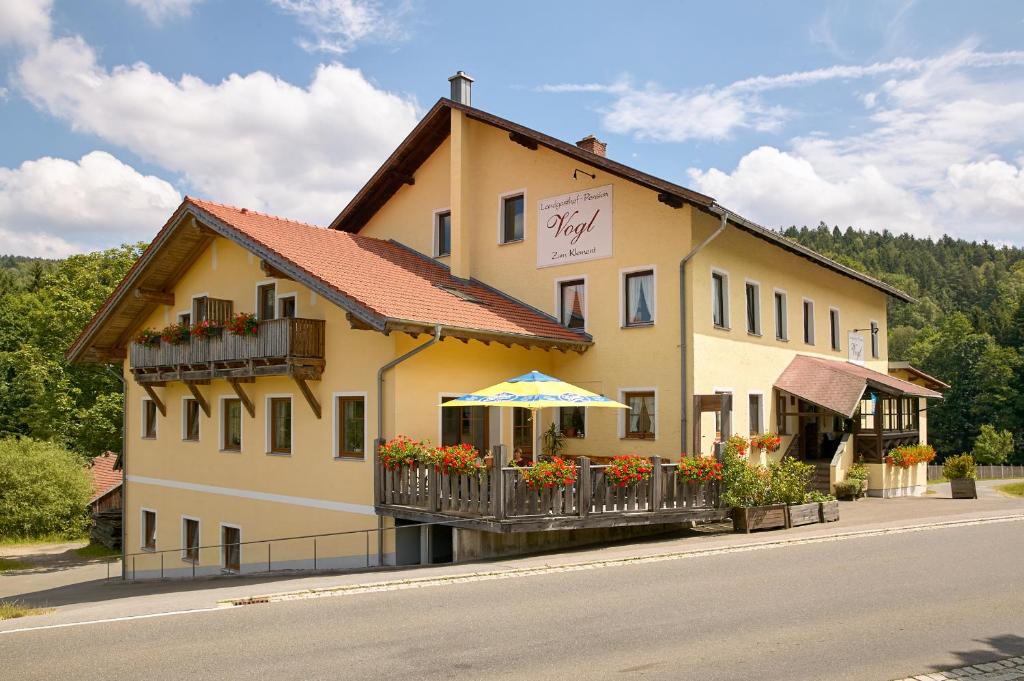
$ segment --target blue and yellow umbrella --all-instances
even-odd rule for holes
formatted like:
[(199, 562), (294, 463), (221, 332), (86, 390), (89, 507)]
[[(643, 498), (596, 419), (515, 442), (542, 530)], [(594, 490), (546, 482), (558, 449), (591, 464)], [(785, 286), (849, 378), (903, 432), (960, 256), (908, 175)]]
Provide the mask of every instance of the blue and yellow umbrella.
[[(505, 407), (518, 407), (537, 410), (549, 407), (587, 407), (629, 409), (628, 406), (536, 371), (532, 371), (523, 375), (445, 402), (439, 406), (446, 407), (488, 406)], [(537, 439), (536, 428), (536, 419), (534, 419), (534, 443)]]

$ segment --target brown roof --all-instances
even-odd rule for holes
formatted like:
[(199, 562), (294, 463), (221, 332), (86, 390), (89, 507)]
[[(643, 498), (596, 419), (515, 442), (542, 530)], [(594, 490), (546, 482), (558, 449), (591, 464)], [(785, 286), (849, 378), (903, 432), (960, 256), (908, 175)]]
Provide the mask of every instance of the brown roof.
[(926, 387), (939, 391), (947, 389), (951, 387), (948, 383), (942, 381), (924, 372), (905, 361), (889, 361), (888, 366), (890, 372), (902, 370), (925, 382)]
[(469, 117), (508, 132), (511, 140), (531, 148), (542, 146), (609, 173), (640, 185), (658, 193), (658, 199), (670, 205), (679, 206), (685, 201), (704, 211), (717, 215), (727, 214), (730, 223), (745, 232), (842, 275), (859, 281), (905, 302), (916, 302), (913, 298), (893, 286), (834, 261), (774, 231), (740, 216), (718, 204), (713, 198), (588, 151), (577, 146), (473, 107), (443, 97), (427, 113), (421, 121), (333, 221), (331, 228), (355, 233), (359, 231), (402, 185), (414, 182), (414, 173), (450, 134), (450, 110), (460, 110)]
[(109, 493), (122, 484), (123, 478), (123, 471), (113, 469), (118, 456), (112, 452), (107, 452), (92, 459), (90, 467), (94, 493), (89, 502), (90, 504)]
[(923, 387), (867, 368), (853, 363), (803, 355), (797, 355), (776, 381), (775, 387), (790, 393), (806, 401), (849, 418), (853, 415), (864, 392), (869, 387), (888, 394), (919, 397), (942, 398), (941, 394)]
[[(90, 359), (89, 348), (115, 349), (128, 343), (123, 331), (130, 333), (153, 303), (144, 308), (139, 297), (129, 294), (145, 282), (148, 289), (169, 290), (183, 269), (216, 233), (253, 251), (280, 272), (304, 284), (347, 311), (365, 327), (383, 331), (425, 332), (441, 324), (442, 335), (581, 350), (592, 344), (589, 335), (565, 328), (555, 318), (474, 279), (464, 281), (453, 276), (447, 267), (399, 243), (324, 228), (188, 197), (68, 351), (71, 360)], [(167, 274), (160, 280), (145, 280), (151, 266)], [(174, 250), (184, 238), (187, 247)], [(107, 326), (118, 332), (103, 335)], [(195, 236), (206, 233), (205, 240)]]

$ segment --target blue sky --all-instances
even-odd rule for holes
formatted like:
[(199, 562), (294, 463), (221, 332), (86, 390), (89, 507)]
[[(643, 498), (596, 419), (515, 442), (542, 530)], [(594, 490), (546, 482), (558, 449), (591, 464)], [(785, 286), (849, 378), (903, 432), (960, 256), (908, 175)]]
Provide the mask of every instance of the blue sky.
[(1024, 245), (1024, 4), (987, 1), (984, 13), (969, 3), (936, 2), (588, 3), (546, 2), (495, 3), (350, 0), (19, 0), (0, 5), (0, 252), (57, 256), (151, 237), (186, 193), (322, 224), (333, 217), (436, 99), (447, 94), (447, 77), (460, 68), (475, 76), (474, 105), (572, 142), (592, 132), (608, 142), (610, 157), (714, 196), (722, 204), (769, 227), (825, 223)]

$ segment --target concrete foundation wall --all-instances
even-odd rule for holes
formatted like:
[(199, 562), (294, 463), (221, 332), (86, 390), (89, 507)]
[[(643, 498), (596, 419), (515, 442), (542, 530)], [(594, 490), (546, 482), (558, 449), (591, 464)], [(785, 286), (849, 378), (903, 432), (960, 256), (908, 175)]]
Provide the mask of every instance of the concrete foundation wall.
[(455, 529), (453, 538), (455, 563), (481, 559), (525, 554), (654, 535), (677, 531), (693, 526), (692, 522), (657, 525), (514, 533), (496, 533), (477, 530)]

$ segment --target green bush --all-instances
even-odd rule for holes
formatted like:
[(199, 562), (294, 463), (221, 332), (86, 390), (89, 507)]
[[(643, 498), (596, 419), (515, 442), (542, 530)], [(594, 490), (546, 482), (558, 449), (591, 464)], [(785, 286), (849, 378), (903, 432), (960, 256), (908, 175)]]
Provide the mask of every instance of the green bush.
[(1007, 430), (999, 431), (989, 424), (981, 425), (980, 433), (975, 441), (972, 453), (975, 461), (980, 464), (1000, 464), (1005, 463), (1013, 452), (1014, 444), (1011, 432)]
[(860, 495), (861, 491), (861, 480), (844, 480), (836, 483), (835, 482), (834, 489), (836, 497), (841, 498), (854, 498)]
[(861, 481), (869, 479), (869, 471), (867, 467), (862, 461), (859, 461), (852, 465), (850, 469), (846, 474), (845, 479), (850, 480)]
[(768, 467), (751, 465), (745, 457), (737, 454), (738, 448), (727, 447), (723, 456), (723, 501), (727, 506), (740, 507), (762, 506), (781, 503), (794, 504), (802, 504), (807, 491), (807, 485), (813, 474), (814, 466), (789, 458), (773, 463)]
[(84, 536), (88, 526), (87, 503), (92, 494), (92, 484), (83, 458), (52, 443), (23, 438), (0, 438), (0, 536), (7, 538), (30, 538), (42, 535), (59, 535), (70, 538)]
[(815, 466), (788, 457), (769, 465), (771, 480), (771, 497), (775, 503), (798, 504), (804, 503), (807, 487), (814, 474)]
[(951, 480), (956, 479), (976, 479), (975, 459), (967, 453), (954, 456), (947, 457), (943, 464), (943, 476), (947, 479)]
[(807, 493), (804, 498), (804, 503), (823, 503), (833, 501), (837, 498), (830, 494), (826, 494), (816, 490), (808, 492)]

